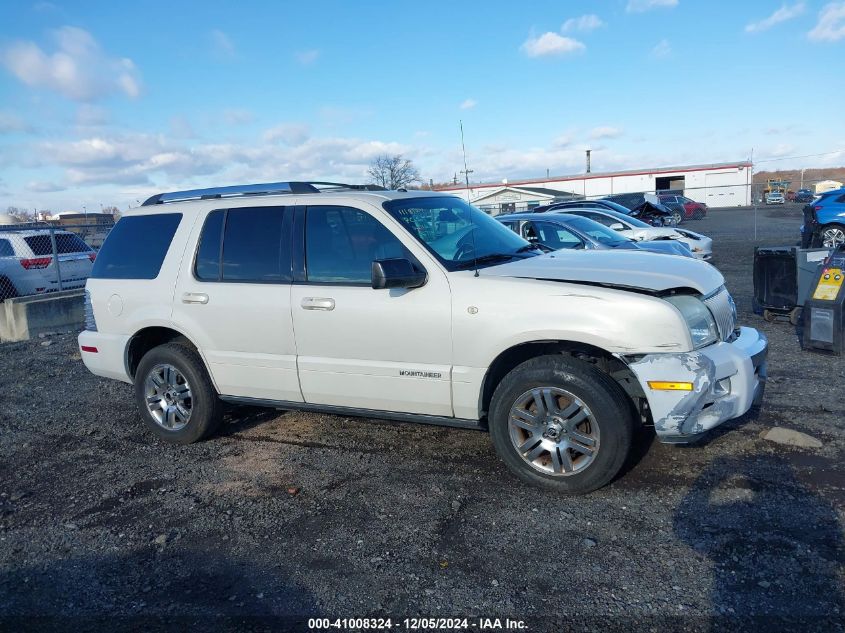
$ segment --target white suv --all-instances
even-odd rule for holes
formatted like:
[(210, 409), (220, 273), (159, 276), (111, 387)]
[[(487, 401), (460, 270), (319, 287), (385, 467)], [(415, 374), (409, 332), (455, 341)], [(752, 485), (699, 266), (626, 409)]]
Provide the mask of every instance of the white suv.
[(610, 482), (626, 461), (636, 424), (653, 424), (661, 441), (687, 442), (728, 419), (743, 415), (763, 394), (767, 340), (755, 329), (735, 327), (736, 311), (721, 274), (709, 264), (680, 256), (668, 267), (664, 259), (635, 251), (559, 251), (547, 254), (459, 198), (432, 192), (376, 191), (366, 187), (294, 182), (159, 194), (121, 218), (104, 243), (88, 283), (88, 322), (78, 341), (86, 367), (98, 375), (133, 383), (142, 418), (157, 435), (171, 442), (190, 443), (212, 434), (221, 419), (221, 401), (419, 422), (488, 430), (501, 459), (524, 481), (569, 493), (585, 493)]
[[(55, 230), (51, 233), (49, 229), (0, 231), (0, 302), (13, 297), (46, 293), (64, 289), (82, 288), (92, 269), (92, 263), (96, 257), (96, 252), (77, 235), (69, 231)], [(55, 251), (58, 261), (54, 256)]]

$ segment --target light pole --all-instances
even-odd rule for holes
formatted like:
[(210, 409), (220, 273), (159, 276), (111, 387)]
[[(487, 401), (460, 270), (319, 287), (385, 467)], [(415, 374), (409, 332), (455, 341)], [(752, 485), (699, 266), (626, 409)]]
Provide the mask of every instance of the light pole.
[(800, 189), (801, 189), (805, 188), (803, 187), (805, 168), (802, 168), (800, 174), (801, 172), (800, 181)]

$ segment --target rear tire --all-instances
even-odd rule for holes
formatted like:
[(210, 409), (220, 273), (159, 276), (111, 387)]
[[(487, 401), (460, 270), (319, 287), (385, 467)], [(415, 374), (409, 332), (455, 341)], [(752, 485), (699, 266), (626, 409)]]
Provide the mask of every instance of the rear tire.
[(566, 494), (585, 494), (606, 485), (620, 472), (631, 450), (634, 426), (630, 403), (626, 394), (613, 379), (590, 364), (562, 355), (538, 357), (522, 363), (505, 376), (494, 392), (488, 417), (491, 436), (498, 454), (512, 472), (524, 482)]
[(136, 400), (146, 426), (164, 441), (180, 444), (189, 444), (210, 436), (218, 427), (222, 419), (223, 407), (199, 354), (193, 348), (177, 343), (169, 343), (153, 348), (142, 357), (135, 375), (135, 390)]

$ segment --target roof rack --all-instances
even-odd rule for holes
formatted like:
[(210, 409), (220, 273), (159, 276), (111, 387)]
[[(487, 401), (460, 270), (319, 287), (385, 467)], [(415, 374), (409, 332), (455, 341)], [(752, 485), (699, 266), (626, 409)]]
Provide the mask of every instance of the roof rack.
[(146, 206), (194, 200), (215, 199), (248, 196), (260, 196), (286, 194), (305, 194), (329, 191), (355, 190), (368, 191), (384, 191), (386, 188), (373, 184), (363, 184), (357, 185), (331, 182), (311, 181), (287, 181), (281, 182), (240, 185), (160, 193), (152, 196), (145, 201), (142, 206)]

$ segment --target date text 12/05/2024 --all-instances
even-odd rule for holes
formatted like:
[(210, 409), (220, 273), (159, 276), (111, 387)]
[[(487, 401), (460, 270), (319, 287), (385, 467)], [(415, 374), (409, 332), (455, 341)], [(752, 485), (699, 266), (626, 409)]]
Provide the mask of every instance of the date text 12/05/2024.
[(397, 619), (387, 618), (312, 618), (308, 620), (308, 630), (355, 629), (387, 630), (395, 628), (401, 628), (407, 630), (467, 630), (471, 629), (484, 630), (527, 630), (527, 625), (523, 620), (506, 618), (422, 618)]

